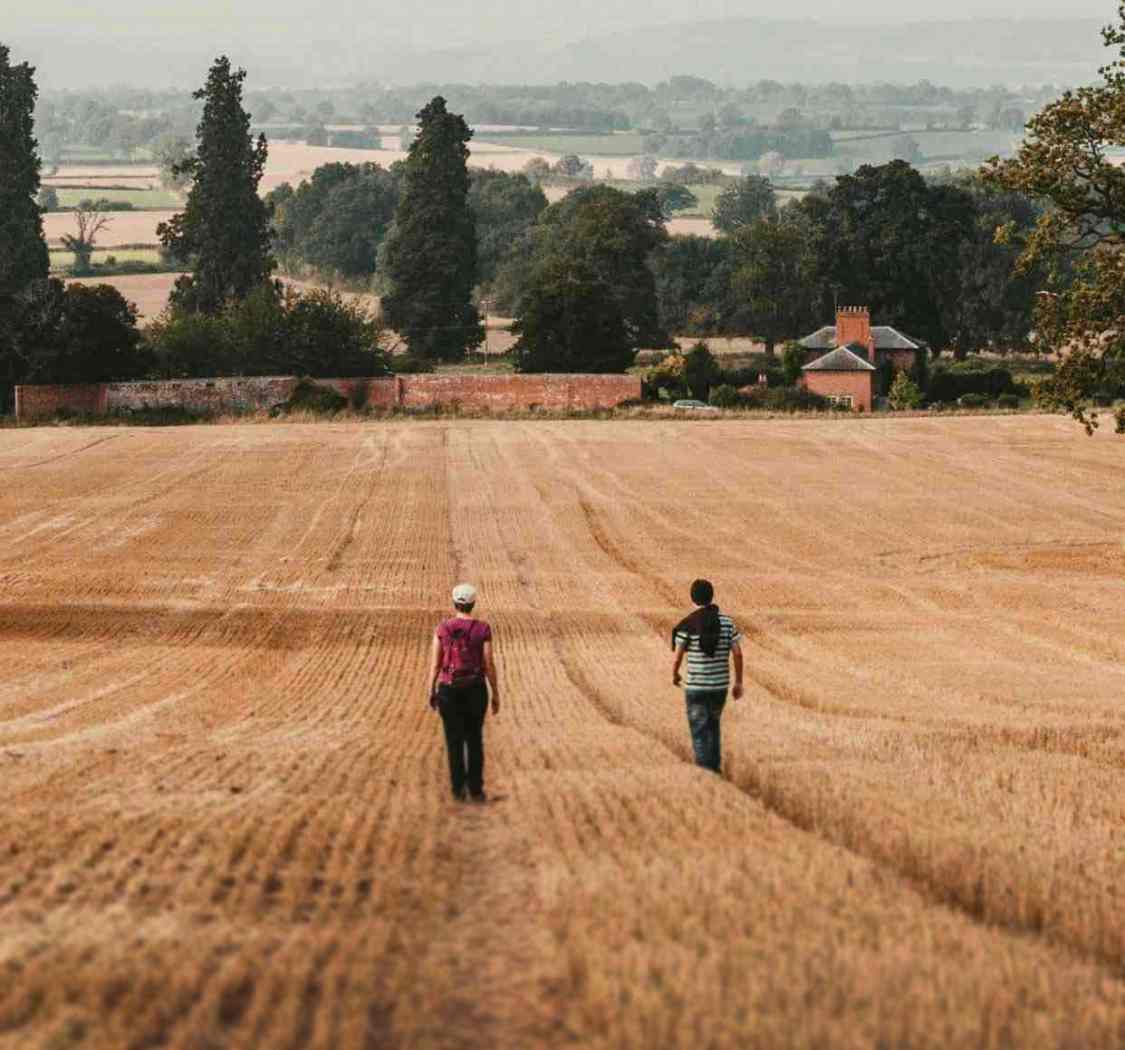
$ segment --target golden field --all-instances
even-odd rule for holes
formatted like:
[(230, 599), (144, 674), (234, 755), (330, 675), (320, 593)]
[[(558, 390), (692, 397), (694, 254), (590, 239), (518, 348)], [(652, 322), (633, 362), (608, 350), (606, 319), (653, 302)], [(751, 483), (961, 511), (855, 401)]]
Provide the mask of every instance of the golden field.
[[(1125, 497), (1121, 440), (1045, 416), (955, 419), (779, 421), (462, 421), (240, 425), (166, 429), (44, 428), (0, 431), (0, 723), (5, 812), (0, 845), (0, 1048), (513, 1047), (1120, 1047), (1125, 1039), (1125, 706)], [(475, 580), (496, 638), (504, 707), (486, 728), (490, 805), (470, 808), (448, 801), (439, 724), (425, 703), (427, 643), (453, 581)], [(715, 579), (720, 603), (746, 631), (747, 698), (727, 705), (723, 779), (693, 767), (682, 701), (669, 682), (668, 636), (695, 575)]]

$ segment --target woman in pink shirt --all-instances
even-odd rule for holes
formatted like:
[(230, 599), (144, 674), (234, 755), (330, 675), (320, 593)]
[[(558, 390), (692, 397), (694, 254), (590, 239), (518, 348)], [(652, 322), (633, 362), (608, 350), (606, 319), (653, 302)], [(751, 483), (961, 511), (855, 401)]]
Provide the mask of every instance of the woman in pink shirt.
[(441, 715), (448, 755), (453, 797), (459, 801), (465, 800), (466, 794), (478, 803), (487, 800), (483, 785), (483, 729), (489, 698), (486, 680), (491, 689), (491, 705), (494, 716), (499, 713), (499, 695), (489, 625), (472, 615), (477, 599), (476, 589), (469, 584), (459, 584), (451, 592), (456, 615), (443, 621), (435, 631), (432, 648), (429, 702)]

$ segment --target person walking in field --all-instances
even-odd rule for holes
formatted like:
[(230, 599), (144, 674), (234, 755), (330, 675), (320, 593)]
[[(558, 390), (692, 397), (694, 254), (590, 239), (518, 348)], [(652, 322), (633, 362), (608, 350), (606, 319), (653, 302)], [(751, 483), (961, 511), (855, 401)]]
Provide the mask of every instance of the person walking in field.
[(442, 717), (454, 800), (462, 801), (469, 797), (478, 803), (487, 800), (483, 785), (484, 758), (483, 749), (483, 728), (491, 691), (491, 705), (494, 716), (499, 712), (499, 693), (492, 651), (492, 638), (490, 626), (473, 615), (478, 593), (471, 584), (461, 583), (454, 588), (452, 594), (455, 615), (439, 624), (433, 637), (430, 680), (430, 704)]
[[(697, 765), (717, 773), (721, 772), (721, 740), (720, 723), (728, 691), (736, 701), (743, 696), (743, 661), (740, 632), (734, 621), (714, 604), (714, 588), (708, 580), (698, 579), (691, 585), (691, 600), (697, 608), (673, 630), (673, 684), (678, 687), (682, 684), (681, 668), (686, 655), (688, 676), (685, 691), (687, 717)], [(734, 664), (734, 683), (731, 689), (730, 665)]]

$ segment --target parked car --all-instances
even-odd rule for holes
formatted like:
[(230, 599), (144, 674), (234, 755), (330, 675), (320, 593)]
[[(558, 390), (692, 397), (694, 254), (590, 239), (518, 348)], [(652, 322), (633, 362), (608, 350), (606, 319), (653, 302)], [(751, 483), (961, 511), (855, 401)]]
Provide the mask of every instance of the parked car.
[(682, 410), (713, 412), (717, 412), (720, 410), (714, 406), (709, 405), (701, 401), (693, 399), (681, 399), (676, 401), (672, 405), (673, 409)]

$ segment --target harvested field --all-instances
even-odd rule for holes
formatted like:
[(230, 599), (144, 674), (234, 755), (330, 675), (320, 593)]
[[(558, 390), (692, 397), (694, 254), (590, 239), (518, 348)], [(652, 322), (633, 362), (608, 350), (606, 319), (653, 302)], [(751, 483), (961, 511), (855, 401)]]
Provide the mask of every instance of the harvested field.
[(106, 284), (117, 288), (125, 298), (137, 306), (139, 322), (143, 324), (156, 318), (166, 307), (169, 295), (179, 274), (174, 273), (142, 274), (115, 276), (100, 276), (81, 278), (68, 278), (68, 283), (75, 283), (96, 285)]
[[(136, 244), (155, 245), (159, 243), (156, 233), (157, 226), (162, 222), (168, 221), (177, 213), (173, 210), (125, 211), (106, 213), (110, 223), (98, 236), (97, 243), (99, 248), (111, 248), (121, 245), (132, 245)], [(44, 215), (45, 234), (50, 246), (59, 247), (63, 234), (75, 234), (75, 218), (72, 212), (52, 212)]]
[[(6, 801), (0, 852), (0, 1047), (337, 1048), (1120, 1047), (1125, 1029), (1125, 839), (1125, 559), (1121, 440), (1048, 417), (790, 422), (417, 422), (139, 429), (44, 428), (0, 431), (0, 667), (0, 758)], [(504, 709), (488, 725), (490, 805), (467, 808), (446, 801), (439, 725), (423, 701), (426, 643), (452, 581), (475, 579), (498, 642)], [(693, 577), (704, 572), (746, 632), (748, 696), (726, 714), (724, 780), (692, 767), (681, 700), (667, 682), (667, 636)]]

